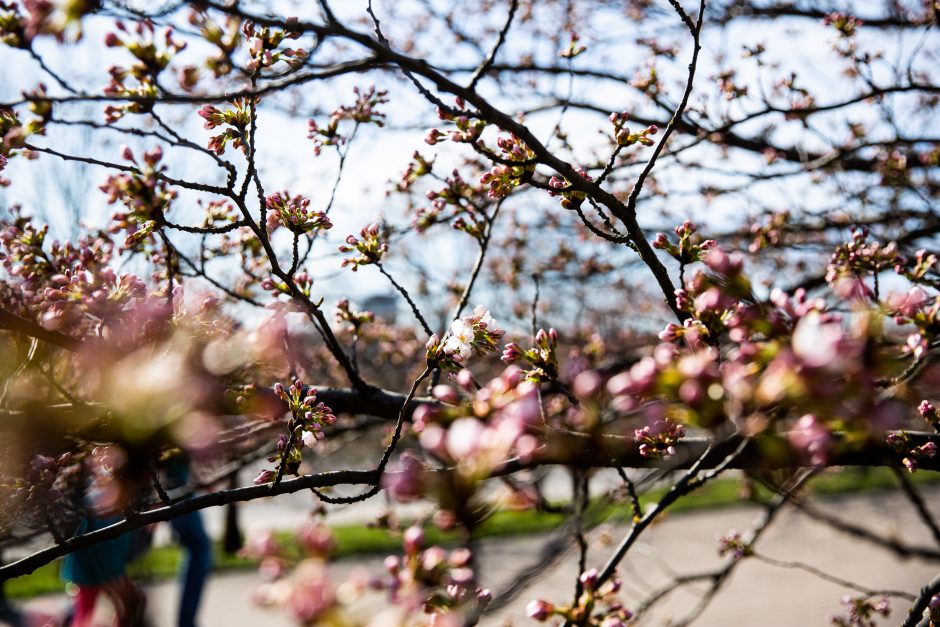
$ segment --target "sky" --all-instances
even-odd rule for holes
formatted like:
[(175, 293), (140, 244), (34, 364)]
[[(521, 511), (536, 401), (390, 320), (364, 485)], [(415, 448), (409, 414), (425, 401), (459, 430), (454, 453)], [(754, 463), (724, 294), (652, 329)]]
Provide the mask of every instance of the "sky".
[[(268, 193), (283, 189), (310, 197), (314, 208), (325, 206), (336, 172), (338, 157), (332, 150), (314, 158), (311, 143), (306, 137), (306, 123), (313, 113), (321, 122), (337, 103), (348, 102), (353, 85), (391, 88), (393, 101), (387, 106), (389, 129), (363, 128), (351, 146), (331, 217), (334, 227), (328, 239), (316, 249), (313, 262), (325, 296), (362, 298), (375, 293), (388, 293), (388, 284), (371, 268), (359, 272), (353, 281), (340, 267), (335, 247), (347, 235), (380, 218), (407, 225), (402, 199), (385, 194), (417, 149), (427, 156), (437, 152), (440, 172), (459, 162), (460, 153), (445, 145), (433, 150), (421, 141), (426, 129), (436, 125), (433, 112), (411, 86), (392, 74), (346, 77), (304, 89), (304, 100), (295, 108), (287, 96), (267, 100), (259, 117), (258, 147), (261, 173)], [(692, 105), (701, 107), (703, 94), (714, 94), (713, 77), (721, 66), (719, 51), (753, 90), (771, 88), (751, 64), (740, 60), (742, 45), (766, 41), (768, 63), (779, 64), (775, 77), (793, 67), (809, 86), (825, 86), (820, 102), (836, 100), (851, 92), (852, 84), (841, 76), (831, 58), (832, 32), (808, 20), (788, 19), (771, 22), (736, 22), (724, 29), (704, 27), (703, 48)], [(5, 174), (15, 182), (0, 194), (0, 204), (18, 202), (50, 222), (53, 237), (70, 238), (77, 235), (76, 212), (87, 225), (105, 225), (112, 210), (97, 189), (107, 174), (103, 169), (59, 162), (43, 155), (36, 164), (13, 160)], [(675, 30), (653, 31), (657, 24), (636, 24), (603, 10), (589, 16), (583, 30), (593, 35), (592, 48), (618, 71), (642, 66), (646, 61), (629, 42), (648, 29), (664, 41), (680, 44), (678, 60), (672, 67), (658, 65), (672, 86), (681, 79), (689, 52), (688, 39)], [(51, 67), (66, 73), (75, 84), (93, 91), (107, 83), (107, 66), (121, 61), (121, 53), (103, 48), (100, 43), (111, 26), (110, 19), (88, 19), (82, 43), (62, 48), (41, 41), (38, 48)], [(476, 251), (457, 235), (449, 234), (437, 240), (414, 240), (420, 256), (432, 260), (443, 277), (468, 271)], [(3, 47), (0, 51), (0, 102), (16, 98), (20, 90), (43, 80), (57, 91), (28, 54)], [(699, 179), (680, 168), (657, 168), (660, 184), (673, 192), (665, 201), (653, 201), (650, 207), (667, 208), (676, 214), (702, 215), (703, 202), (696, 189)], [(790, 180), (756, 184), (750, 192), (755, 202), (786, 205), (796, 201), (825, 207), (833, 191), (805, 179), (795, 186)], [(105, 131), (90, 136), (55, 128), (55, 148), (115, 160), (121, 144), (128, 143), (138, 151), (153, 146), (151, 142), (127, 142), (127, 137)], [(566, 114), (564, 129), (576, 144), (575, 159), (588, 161), (610, 128), (604, 117), (571, 111)], [(586, 78), (573, 83), (574, 98), (611, 107), (630, 100), (631, 88)], [(208, 158), (186, 150), (167, 157), (171, 175), (214, 183), (223, 181)], [(198, 105), (161, 109), (161, 115), (185, 136), (203, 144), (211, 136), (196, 113)], [(716, 229), (738, 224), (742, 214), (754, 209), (745, 195), (708, 204), (708, 218)], [(889, 57), (935, 41), (919, 31), (877, 42), (863, 28), (860, 40), (884, 47)], [(831, 115), (818, 131), (838, 138), (848, 119), (860, 121), (872, 113), (869, 105)], [(743, 180), (721, 172), (753, 166), (753, 160), (733, 155), (715, 163), (707, 175), (718, 181)], [(521, 93), (483, 81), (480, 91), (507, 109), (520, 103)], [(539, 137), (547, 137), (559, 116), (554, 112), (529, 116), (527, 123)], [(63, 117), (102, 120), (98, 104), (63, 108)], [(471, 65), (478, 61), (468, 47), (447, 48), (449, 63)], [(506, 58), (533, 46), (533, 42), (510, 32), (505, 49)], [(640, 219), (649, 229), (667, 227), (657, 211), (645, 211)], [(362, 2), (336, 3), (341, 16), (362, 15)], [(538, 211), (545, 198), (533, 200), (531, 194), (519, 201), (521, 211)], [(498, 3), (485, 20), (499, 25), (506, 9)], [(860, 15), (879, 11), (876, 2), (853, 3)], [(183, 191), (177, 204), (182, 217), (195, 198)], [(392, 38), (408, 31), (408, 23), (386, 23)], [(791, 126), (777, 132), (785, 144), (801, 130)], [(413, 285), (408, 268), (391, 258), (390, 263)], [(305, 3), (279, 3), (285, 15)], [(389, 8), (388, 2), (375, 2), (380, 18)], [(550, 60), (544, 41), (533, 48)], [(148, 128), (141, 115), (127, 123)], [(710, 95), (706, 103), (711, 107), (725, 105)], [(195, 45), (184, 53), (195, 58), (201, 50)], [(748, 111), (734, 103), (735, 115)], [(670, 88), (667, 98), (677, 99), (676, 90)], [(903, 96), (892, 100), (903, 107)], [(924, 122), (911, 119), (912, 128)]]

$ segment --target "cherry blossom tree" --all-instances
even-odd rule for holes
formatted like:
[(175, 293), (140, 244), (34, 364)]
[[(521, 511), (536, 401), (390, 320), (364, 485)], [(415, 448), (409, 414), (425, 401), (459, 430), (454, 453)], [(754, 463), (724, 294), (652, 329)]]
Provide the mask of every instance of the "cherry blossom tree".
[[(503, 485), (516, 505), (549, 510), (538, 470), (565, 468), (575, 480), (566, 539), (578, 548), (582, 568), (571, 598), (533, 599), (527, 613), (537, 621), (613, 626), (630, 623), (694, 578), (678, 576), (668, 587), (629, 607), (622, 600), (617, 568), (643, 533), (679, 500), (726, 472), (767, 489), (766, 512), (750, 531), (721, 538), (724, 566), (703, 578), (710, 587), (681, 625), (696, 619), (740, 562), (763, 558), (756, 541), (781, 507), (802, 507), (802, 490), (830, 467), (891, 466), (900, 489), (940, 546), (940, 528), (908, 474), (940, 470), (937, 399), (940, 293), (937, 241), (940, 162), (937, 6), (932, 2), (874, 2), (858, 7), (829, 2), (532, 0), (317, 3), (226, 1), (26, 0), (0, 3), (0, 38), (6, 74), (0, 104), (0, 264), (0, 410), (4, 419), (0, 532), (7, 546), (42, 535), (49, 546), (0, 569), (7, 580), (80, 548), (205, 507), (305, 491), (325, 505), (367, 501), (384, 492), (394, 501), (432, 500), (440, 511), (430, 523), (459, 533), (462, 546), (433, 547), (419, 523), (402, 532), (402, 552), (385, 560), (385, 572), (337, 583), (327, 565), (333, 540), (319, 520), (297, 531), (309, 558), (261, 595), (309, 625), (342, 615), (350, 599), (369, 584), (387, 589), (392, 623), (473, 624), (500, 605), (503, 595), (484, 588), (472, 545), (493, 485)], [(906, 625), (940, 624), (940, 577), (893, 599), (855, 586), (836, 624), (869, 625), (890, 613)], [(608, 495), (633, 521), (605, 556), (590, 551), (585, 537), (592, 476), (602, 469), (616, 469), (624, 487)], [(86, 207), (77, 239), (49, 202), (42, 166), (52, 161), (100, 187), (69, 191), (68, 205)], [(349, 434), (378, 444), (371, 467), (309, 472), (305, 462)], [(204, 469), (200, 495), (170, 498), (158, 477), (161, 461), (181, 451)], [(938, 551), (831, 519), (832, 526), (905, 554), (938, 560)], [(122, 519), (98, 531), (74, 534), (90, 496)], [(407, 319), (384, 319), (360, 302), (377, 289), (395, 294)], [(251, 485), (216, 490), (217, 479), (265, 457), (268, 463)], [(256, 537), (248, 548), (279, 575), (289, 571), (273, 540)], [(644, 509), (638, 495), (654, 477), (669, 484), (659, 501)]]

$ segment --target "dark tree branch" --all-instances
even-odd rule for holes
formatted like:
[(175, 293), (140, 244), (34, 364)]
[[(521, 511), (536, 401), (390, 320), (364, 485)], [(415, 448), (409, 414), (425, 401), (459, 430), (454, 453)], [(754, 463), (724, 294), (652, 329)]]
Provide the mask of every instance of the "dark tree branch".
[[(921, 621), (927, 608), (931, 600), (935, 595), (940, 594), (940, 574), (923, 587), (918, 595), (905, 620), (902, 627), (914, 627), (922, 624)], [(926, 627), (926, 622), (923, 626)]]
[(86, 345), (83, 341), (56, 331), (50, 331), (35, 322), (26, 319), (4, 309), (0, 309), (0, 329), (6, 330), (35, 338), (49, 344), (74, 351)]
[(510, 0), (510, 5), (506, 21), (498, 36), (497, 40), (493, 46), (488, 56), (474, 72), (468, 85), (468, 89), (474, 90), (478, 82), (487, 72), (494, 62), (499, 50), (505, 42), (509, 30), (513, 22), (518, 6), (518, 0)]

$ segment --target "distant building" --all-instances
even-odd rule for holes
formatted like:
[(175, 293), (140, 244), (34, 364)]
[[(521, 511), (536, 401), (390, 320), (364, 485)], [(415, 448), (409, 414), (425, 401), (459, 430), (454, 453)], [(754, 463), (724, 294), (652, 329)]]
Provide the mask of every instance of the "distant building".
[(374, 313), (377, 320), (379, 319), (388, 324), (395, 324), (397, 320), (397, 310), (398, 300), (396, 296), (387, 294), (378, 294), (366, 298), (363, 303), (363, 308)]

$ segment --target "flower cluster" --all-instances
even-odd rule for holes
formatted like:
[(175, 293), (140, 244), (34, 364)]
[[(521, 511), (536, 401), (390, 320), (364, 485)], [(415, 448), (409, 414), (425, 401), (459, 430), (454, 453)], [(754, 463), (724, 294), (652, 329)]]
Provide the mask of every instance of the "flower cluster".
[(771, 213), (766, 224), (761, 224), (757, 223), (753, 224), (750, 230), (753, 238), (747, 249), (751, 253), (756, 253), (767, 248), (779, 246), (783, 241), (783, 236), (785, 232), (791, 216), (789, 211), (779, 211)]
[[(311, 296), (314, 281), (306, 270), (301, 270), (293, 275), (289, 284), (276, 277), (268, 277), (262, 280), (260, 284), (261, 288), (267, 291), (277, 294), (292, 295), (295, 287), (299, 293), (308, 298)], [(299, 305), (291, 301), (292, 305), (297, 306), (299, 311)]]
[(25, 134), (45, 134), (45, 125), (52, 118), (53, 108), (52, 102), (48, 99), (47, 88), (44, 83), (39, 83), (35, 89), (23, 92), (23, 96), (28, 102), (28, 110), (37, 117), (28, 121), (24, 128)]
[(349, 265), (354, 272), (361, 266), (378, 264), (388, 250), (388, 245), (380, 236), (379, 224), (373, 223), (361, 229), (359, 239), (350, 234), (346, 239), (346, 243), (339, 246), (338, 250), (343, 253), (357, 252), (358, 256), (345, 258), (342, 263), (343, 267)]
[(480, 179), (480, 185), (489, 186), (488, 197), (493, 198), (504, 198), (528, 176), (535, 170), (535, 154), (516, 136), (502, 137), (497, 139), (497, 144), (501, 151), (501, 162), (482, 175)]
[(146, 285), (138, 278), (129, 274), (117, 275), (109, 265), (114, 247), (103, 233), (94, 238), (84, 238), (75, 243), (55, 241), (46, 249), (47, 225), (36, 228), (28, 218), (19, 217), (11, 223), (0, 225), (0, 262), (11, 277), (15, 277), (13, 300), (4, 302), (5, 307), (26, 317), (36, 319), (47, 329), (68, 332), (83, 332), (113, 324), (147, 295)]
[(278, 221), (294, 233), (301, 234), (315, 230), (324, 231), (332, 228), (332, 223), (324, 212), (308, 210), (310, 200), (299, 195), (291, 196), (285, 191), (270, 195), (266, 199), (266, 209), (276, 213)]
[[(279, 382), (274, 385), (274, 393), (282, 400), (286, 402), (291, 415), (289, 426), (291, 437), (280, 434), (278, 442), (278, 453), (268, 458), (269, 462), (277, 462), (279, 467), (283, 464), (285, 473), (297, 473), (301, 460), (301, 452), (304, 446), (311, 448), (324, 437), (322, 429), (335, 423), (336, 418), (331, 409), (322, 402), (317, 400), (315, 388), (305, 388), (302, 380), (298, 378), (287, 389)], [(279, 470), (263, 469), (253, 482), (257, 484), (268, 483), (275, 479)]]
[[(563, 178), (553, 175), (549, 182), (549, 187), (553, 188), (548, 194), (553, 197), (561, 196), (560, 204), (563, 208), (572, 210), (578, 209), (586, 198), (586, 194), (573, 188), (569, 181)], [(593, 179), (583, 168), (577, 168), (577, 171), (584, 180), (592, 183)]]
[(660, 335), (660, 339), (673, 342), (683, 340), (688, 346), (697, 346), (725, 332), (732, 334), (734, 341), (740, 341), (756, 332), (767, 332), (765, 317), (772, 323), (770, 329), (775, 329), (779, 321), (755, 302), (749, 279), (743, 272), (743, 259), (737, 254), (729, 255), (709, 241), (700, 244), (690, 243), (675, 252), (683, 259), (698, 257), (704, 264), (704, 270), (697, 270), (685, 288), (676, 291), (676, 300), (678, 308), (693, 315), (680, 326), (674, 323), (669, 324)]
[[(119, 97), (133, 97), (134, 101), (119, 105), (109, 105), (105, 107), (105, 115), (107, 123), (113, 123), (130, 113), (136, 114), (147, 113), (152, 109), (154, 99), (158, 97), (160, 92), (158, 77), (167, 67), (174, 56), (186, 47), (186, 43), (173, 39), (173, 31), (170, 27), (163, 31), (162, 36), (158, 39), (154, 24), (148, 20), (138, 21), (132, 31), (120, 20), (115, 23), (118, 32), (108, 32), (105, 37), (105, 45), (112, 48), (118, 47), (126, 49), (137, 61), (128, 67), (112, 66), (108, 70), (111, 80), (104, 90), (105, 95)], [(162, 38), (162, 45), (157, 42)]]
[[(295, 31), (275, 29), (267, 27), (257, 28), (253, 21), (246, 21), (242, 26), (242, 32), (248, 45), (249, 59), (244, 68), (251, 74), (255, 75), (263, 69), (273, 66), (280, 61), (284, 61), (291, 66), (301, 65), (309, 54), (303, 48), (286, 48), (277, 50), (284, 40), (299, 39), (300, 33)], [(288, 23), (296, 21), (296, 18), (287, 18)]]
[(913, 259), (907, 258), (903, 259), (903, 264), (899, 267), (895, 266), (895, 271), (914, 282), (921, 282), (930, 281), (932, 285), (937, 286), (936, 281), (931, 281), (938, 276), (938, 256), (923, 249), (916, 251)]
[(841, 600), (847, 611), (846, 616), (833, 616), (831, 623), (840, 627), (876, 627), (875, 619), (879, 616), (886, 617), (890, 615), (890, 603), (886, 596), (874, 601), (871, 597), (846, 597)]
[(826, 275), (826, 282), (842, 296), (860, 299), (869, 299), (875, 296), (871, 289), (863, 280), (868, 273), (877, 273), (897, 266), (900, 260), (897, 245), (893, 242), (883, 246), (878, 242), (868, 241), (869, 229), (865, 227), (852, 227), (852, 239), (836, 248), (830, 260)]
[(71, 0), (67, 2), (52, 2), (48, 0), (27, 0), (22, 3), (24, 12), (21, 12), (17, 2), (0, 2), (0, 43), (15, 48), (28, 49), (36, 37), (42, 35), (51, 35), (61, 42), (66, 40), (66, 35), (72, 34), (76, 40), (81, 37), (80, 21), (84, 15), (99, 8), (99, 3), (94, 0)]
[(693, 222), (687, 220), (675, 228), (675, 232), (678, 238), (678, 245), (672, 244), (665, 233), (659, 232), (653, 243), (653, 247), (664, 251), (682, 264), (689, 264), (701, 260), (706, 252), (717, 245), (714, 239), (703, 240), (696, 235), (697, 227)]
[(908, 334), (904, 347), (905, 352), (911, 352), (917, 360), (925, 356), (931, 342), (935, 339), (940, 328), (940, 294), (931, 299), (920, 287), (916, 286), (903, 295), (897, 292), (889, 294), (884, 303), (884, 309), (888, 314), (893, 316), (895, 322), (899, 325), (911, 324), (916, 328)]
[(828, 426), (814, 414), (808, 412), (798, 419), (787, 434), (787, 439), (791, 447), (801, 459), (815, 466), (824, 466), (835, 444), (833, 434)]
[[(663, 343), (651, 356), (644, 357), (627, 371), (617, 374), (607, 382), (607, 389), (613, 397), (612, 403), (619, 411), (628, 412), (642, 405), (647, 419), (653, 423), (663, 418), (664, 412), (681, 423), (707, 427), (715, 426), (726, 419), (725, 400), (726, 391), (723, 386), (718, 352), (709, 347), (683, 354)], [(678, 402), (667, 408), (656, 402), (657, 398), (674, 399)], [(675, 428), (666, 430), (674, 432)]]
[[(220, 24), (213, 19), (206, 10), (197, 7), (192, 9), (188, 17), (188, 22), (197, 29), (204, 40), (216, 48), (217, 52), (206, 59), (205, 64), (215, 77), (219, 78), (228, 74), (233, 68), (231, 59), (241, 42), (240, 22), (236, 16), (226, 16), (224, 25)], [(195, 85), (195, 80), (198, 76), (198, 69), (190, 66), (181, 70), (181, 85), (186, 89), (192, 89)]]
[(634, 433), (634, 439), (639, 444), (638, 451), (641, 456), (648, 459), (662, 459), (675, 453), (675, 443), (685, 436), (685, 428), (681, 425), (675, 423), (668, 419), (656, 421), (653, 425), (647, 425), (640, 429), (636, 429)]
[(197, 114), (205, 119), (204, 129), (210, 130), (223, 126), (228, 126), (221, 133), (210, 138), (208, 148), (219, 155), (224, 154), (227, 142), (231, 141), (233, 147), (247, 153), (247, 130), (251, 120), (251, 107), (257, 104), (257, 100), (245, 97), (234, 99), (231, 103), (231, 107), (223, 111), (210, 104), (204, 105)]
[(937, 445), (933, 442), (927, 442), (921, 445), (912, 442), (909, 434), (904, 431), (889, 433), (885, 440), (886, 444), (898, 455), (903, 456), (902, 463), (910, 473), (915, 472), (918, 466), (918, 460), (933, 458), (937, 453)]
[[(438, 117), (443, 121), (453, 122), (457, 128), (446, 133), (437, 129), (430, 129), (426, 134), (424, 140), (428, 145), (434, 145), (448, 139), (456, 143), (466, 143), (473, 144), (477, 142), (487, 125), (486, 121), (480, 118), (472, 117), (466, 111), (457, 115), (440, 107), (437, 112)], [(462, 110), (464, 106), (463, 99), (457, 98), (457, 108)]]
[(276, 383), (273, 390), (277, 396), (288, 403), (289, 410), (294, 417), (296, 423), (295, 428), (301, 431), (301, 440), (309, 445), (322, 438), (322, 427), (332, 425), (336, 422), (336, 417), (330, 408), (317, 400), (315, 388), (305, 388), (300, 379), (296, 379), (286, 390), (281, 383)]
[(940, 414), (934, 404), (925, 400), (918, 405), (918, 412), (925, 421), (933, 427), (936, 431), (940, 432)]
[[(501, 375), (480, 388), (468, 370), (461, 371), (453, 379), (454, 385), (438, 385), (431, 390), (438, 403), (421, 405), (415, 411), (412, 421), (421, 448), (404, 454), (382, 477), (382, 483), (391, 498), (399, 502), (407, 502), (430, 497), (437, 501), (439, 511), (434, 521), (443, 528), (450, 528), (459, 521), (466, 525), (478, 524), (480, 509), (474, 497), (495, 468), (514, 457), (529, 458), (540, 445), (536, 435), (542, 423), (537, 385), (525, 380), (522, 371), (515, 367), (510, 367)], [(425, 456), (446, 467), (435, 472), (422, 460)]]
[(344, 581), (338, 579), (330, 570), (328, 560), (335, 547), (335, 540), (329, 529), (317, 521), (310, 519), (301, 526), (296, 535), (297, 544), (302, 548), (306, 557), (290, 572), (289, 567), (290, 552), (269, 531), (249, 537), (247, 545), (242, 554), (249, 558), (260, 559), (259, 572), (266, 581), (254, 591), (254, 601), (260, 605), (285, 607), (299, 625), (316, 625), (335, 622), (346, 624), (349, 619), (344, 613), (346, 606), (360, 596), (369, 582), (361, 573), (354, 572)]
[(334, 317), (337, 323), (345, 323), (349, 325), (351, 331), (358, 334), (361, 328), (365, 325), (374, 321), (375, 315), (369, 311), (359, 311), (353, 308), (348, 299), (341, 299), (337, 303)]
[(527, 350), (523, 350), (514, 342), (507, 343), (500, 359), (507, 364), (512, 364), (521, 360), (529, 363), (533, 367), (526, 372), (526, 378), (536, 383), (541, 383), (558, 379), (558, 364), (556, 352), (558, 339), (558, 333), (553, 327), (546, 333), (542, 328), (536, 333), (535, 342), (536, 346)]
[(864, 22), (854, 16), (839, 12), (833, 12), (828, 14), (823, 18), (822, 23), (826, 26), (830, 26), (839, 32), (843, 37), (851, 37), (855, 35), (857, 30)]
[(578, 56), (587, 50), (586, 46), (580, 43), (580, 37), (578, 33), (572, 30), (569, 35), (569, 42), (567, 47), (558, 53), (559, 58), (572, 59)]
[(590, 569), (579, 576), (582, 592), (574, 605), (556, 605), (543, 600), (532, 600), (526, 607), (526, 614), (535, 621), (544, 622), (555, 616), (562, 618), (567, 624), (582, 625), (589, 627), (625, 627), (634, 616), (617, 598), (622, 584), (617, 578), (598, 587), (598, 573), (596, 569)]
[[(444, 187), (426, 192), (427, 199), (431, 201), (431, 209), (418, 208), (416, 212), (414, 223), (417, 230), (422, 233), (435, 224), (451, 220), (452, 228), (466, 232), (481, 242), (489, 218), (480, 208), (484, 203), (482, 186), (473, 186), (462, 177), (458, 170), (454, 169), (451, 176), (444, 178)], [(445, 211), (450, 206), (450, 212)]]
[(749, 90), (746, 85), (742, 85), (735, 81), (735, 78), (738, 74), (736, 70), (730, 68), (726, 68), (713, 77), (717, 84), (720, 92), (725, 100), (733, 100), (747, 96)]
[(381, 484), (393, 501), (400, 503), (407, 503), (422, 499), (426, 496), (429, 486), (426, 474), (428, 469), (414, 451), (404, 451), (393, 467), (382, 476)]
[[(786, 434), (794, 458), (815, 465), (825, 464), (833, 454), (881, 437), (879, 433), (899, 427), (904, 414), (898, 403), (879, 396), (877, 382), (897, 373), (896, 359), (903, 353), (895, 341), (892, 358), (865, 359), (877, 342), (884, 341), (886, 332), (879, 309), (860, 309), (847, 321), (828, 311), (822, 299), (809, 299), (801, 290), (792, 296), (775, 289), (766, 302), (754, 296), (740, 259), (713, 246), (703, 256), (704, 267), (688, 283), (688, 290), (677, 291), (677, 305), (690, 316), (682, 325), (671, 325), (659, 336), (664, 342), (626, 371), (614, 375), (606, 382), (614, 411), (644, 416), (649, 425), (668, 417), (680, 424), (711, 428), (730, 420), (742, 428), (758, 433), (772, 428)], [(835, 437), (836, 429), (853, 437)]]
[(339, 134), (339, 123), (346, 120), (356, 123), (354, 129), (360, 125), (367, 124), (373, 124), (379, 127), (384, 127), (386, 114), (378, 110), (379, 106), (388, 102), (387, 91), (381, 90), (377, 91), (374, 85), (367, 90), (362, 92), (359, 87), (354, 87), (355, 102), (352, 106), (342, 105), (333, 111), (326, 126), (322, 127), (314, 120), (309, 120), (307, 137), (314, 141), (314, 154), (319, 156), (323, 148), (329, 146), (340, 146), (346, 143), (354, 130), (346, 135)]
[(119, 201), (126, 207), (127, 211), (113, 213), (109, 227), (110, 233), (127, 232), (123, 248), (140, 251), (145, 243), (152, 240), (152, 233), (159, 227), (177, 194), (162, 178), (162, 173), (166, 170), (166, 166), (161, 164), (163, 152), (159, 146), (142, 154), (142, 163), (139, 163), (130, 148), (125, 147), (122, 152), (123, 158), (138, 167), (132, 171), (110, 176), (99, 189), (107, 195), (109, 205)]
[(489, 602), (491, 593), (477, 585), (472, 567), (472, 554), (469, 549), (459, 548), (449, 552), (438, 546), (425, 547), (425, 533), (420, 527), (414, 526), (405, 530), (403, 537), (404, 556), (387, 556), (383, 564), (390, 579), (376, 583), (388, 590), (392, 602), (407, 614), (429, 614), (430, 624), (448, 624), (440, 619), (448, 615), (457, 615), (477, 611)]
[(40, 506), (41, 510), (48, 512), (50, 508), (54, 507), (57, 501), (61, 502), (68, 490), (68, 483), (75, 470), (73, 466), (76, 457), (67, 451), (55, 457), (39, 454), (34, 455), (27, 466), (25, 478), (14, 481), (13, 492), (18, 500), (23, 500)]
[(405, 192), (409, 190), (418, 179), (432, 173), (434, 161), (434, 159), (429, 160), (424, 157), (417, 151), (412, 154), (412, 158), (400, 179), (395, 185), (395, 190), (399, 192)]
[(662, 92), (664, 88), (662, 78), (655, 65), (655, 59), (651, 59), (643, 66), (638, 68), (630, 83), (631, 86), (651, 97), (655, 97)]
[(472, 354), (483, 356), (497, 350), (499, 341), (506, 332), (499, 328), (487, 309), (482, 306), (477, 306), (472, 314), (464, 316), (452, 322), (448, 332), (443, 341), (435, 334), (426, 342), (428, 364), (454, 372), (460, 370)]
[(742, 538), (741, 534), (736, 531), (730, 531), (729, 533), (720, 537), (718, 552), (720, 556), (730, 555), (734, 561), (753, 554), (753, 549)]
[(2, 2), (0, 5), (0, 43), (15, 48), (28, 48), (32, 37), (26, 33), (26, 29), (27, 25), (23, 15), (19, 13), (17, 5), (13, 3)]
[(470, 482), (485, 478), (492, 469), (509, 458), (513, 452), (523, 456), (530, 455), (538, 447), (538, 441), (530, 432), (533, 427), (541, 423), (541, 414), (536, 385), (525, 380), (518, 368), (510, 367), (503, 374), (478, 390), (467, 389), (475, 386), (467, 370), (457, 375), (458, 389), (445, 385), (436, 386), (431, 393), (443, 403), (440, 407), (423, 409), (414, 419), (414, 430), (419, 433), (421, 446), (435, 457), (455, 466), (458, 476)]
[(625, 147), (639, 143), (645, 146), (651, 146), (656, 142), (651, 138), (659, 132), (657, 125), (650, 125), (645, 129), (633, 132), (625, 125), (629, 119), (629, 113), (625, 111), (618, 113), (611, 113), (609, 119), (614, 128), (614, 134), (615, 140), (618, 146)]
[[(0, 156), (4, 157), (4, 168), (6, 162), (6, 158), (21, 153), (28, 158), (32, 152), (24, 149), (25, 140), (31, 135), (44, 132), (44, 117), (30, 119), (24, 124), (12, 108), (0, 107)], [(51, 114), (51, 109), (46, 109), (43, 114)]]

